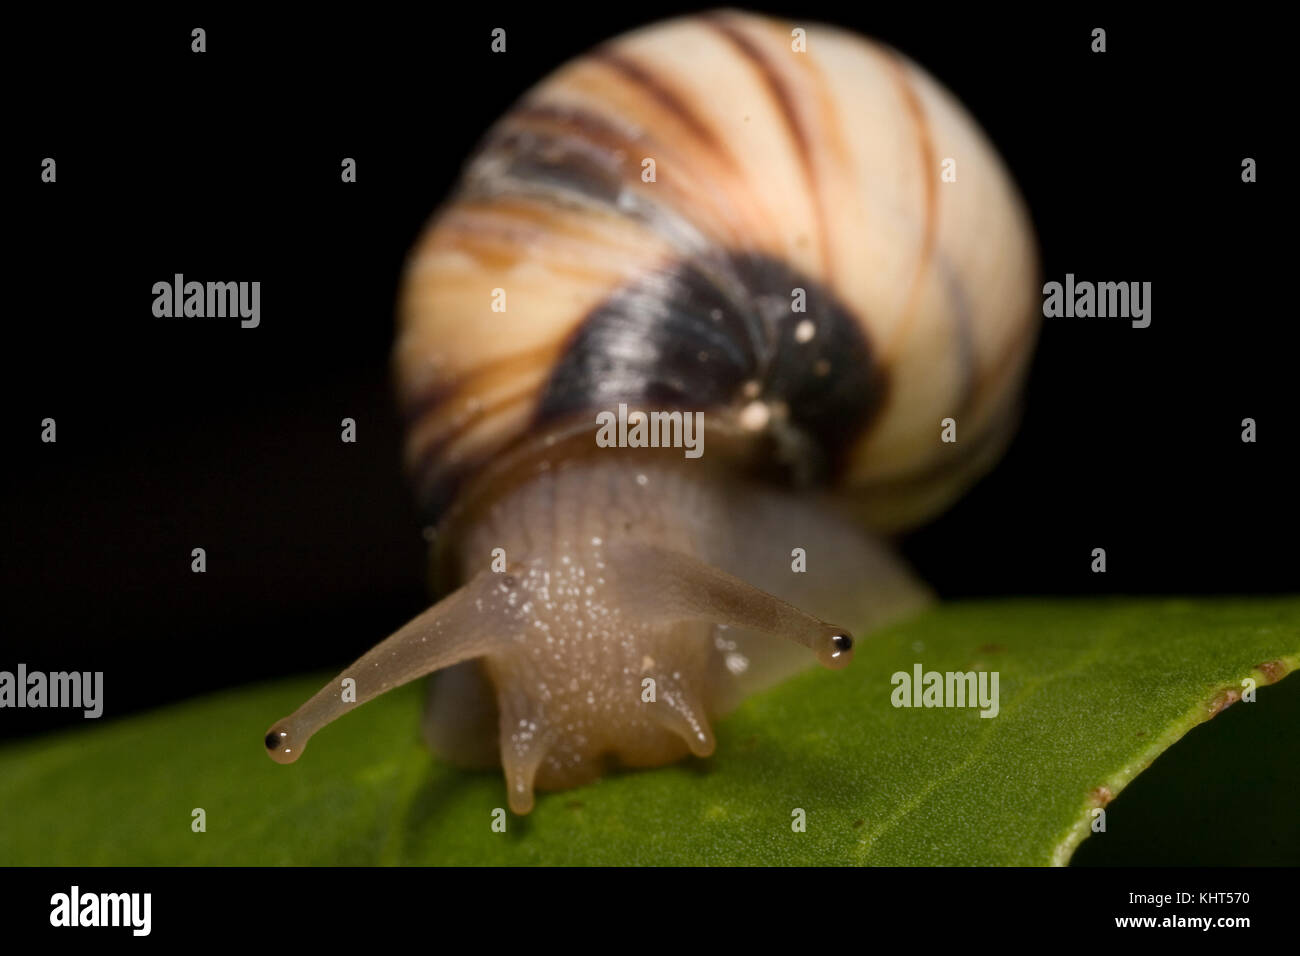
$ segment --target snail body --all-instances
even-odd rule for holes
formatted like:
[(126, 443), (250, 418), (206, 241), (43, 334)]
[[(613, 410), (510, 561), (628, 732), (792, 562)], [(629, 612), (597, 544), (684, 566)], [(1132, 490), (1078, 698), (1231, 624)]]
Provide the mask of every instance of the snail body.
[[(1014, 427), (1021, 382), (1036, 332), (1037, 255), (1023, 204), (995, 152), (960, 106), (925, 73), (893, 51), (831, 27), (806, 26), (806, 48), (792, 42), (793, 26), (731, 12), (680, 18), (627, 34), (560, 68), (498, 121), (411, 255), (401, 296), (395, 357), (400, 401), (408, 419), (407, 463), (432, 526), (434, 587), (448, 595), (340, 674), (356, 681), (356, 701), (343, 701), (334, 681), (266, 735), (270, 755), (291, 763), (319, 727), (385, 690), (435, 671), (424, 732), (436, 751), (464, 765), (503, 764), (512, 810), (528, 812), (536, 789), (561, 789), (594, 779), (610, 761), (641, 768), (713, 752), (711, 720), (745, 695), (815, 658), (831, 668), (847, 665), (855, 642), (842, 623), (868, 631), (926, 602), (929, 594), (878, 535), (911, 527), (942, 509), (996, 460)], [(662, 426), (665, 447), (605, 447), (596, 440), (600, 418), (622, 405)], [(703, 420), (699, 457), (672, 446), (686, 415)], [(940, 441), (941, 420), (960, 423), (960, 441)], [(956, 181), (940, 180), (945, 160), (955, 161)]]

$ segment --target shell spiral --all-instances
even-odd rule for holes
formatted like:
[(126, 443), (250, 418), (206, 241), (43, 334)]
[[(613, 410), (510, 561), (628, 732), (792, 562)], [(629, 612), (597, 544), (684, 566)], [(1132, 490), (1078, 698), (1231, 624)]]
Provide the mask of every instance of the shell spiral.
[[(728, 11), (673, 20), (628, 33), (563, 66), (531, 91), (490, 130), (449, 202), (438, 212), (411, 254), (401, 295), (395, 361), (408, 434), (406, 458), (431, 521), (505, 451), (613, 407), (619, 402), (703, 410), (709, 426), (761, 445), (797, 479), (819, 479), (843, 490), (876, 528), (904, 528), (937, 512), (997, 458), (1015, 422), (1020, 386), (1037, 330), (1037, 256), (1025, 207), (993, 147), (958, 102), (922, 69), (886, 47), (832, 27), (778, 22)], [(940, 442), (940, 421), (950, 416), (959, 424), (959, 442)], [(804, 50), (795, 41), (795, 26), (807, 31)]]

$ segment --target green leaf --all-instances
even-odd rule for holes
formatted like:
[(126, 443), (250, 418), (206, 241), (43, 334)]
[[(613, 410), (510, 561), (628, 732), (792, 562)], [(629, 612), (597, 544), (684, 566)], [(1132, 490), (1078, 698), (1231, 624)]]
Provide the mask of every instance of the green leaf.
[[(861, 642), (854, 665), (842, 672), (811, 671), (751, 699), (719, 724), (716, 756), (656, 770), (614, 774), (582, 789), (542, 795), (528, 818), (509, 816), (507, 833), (492, 832), (492, 811), (507, 804), (501, 774), (459, 772), (430, 757), (418, 740), (422, 690), (414, 684), (378, 699), (321, 732), (299, 764), (278, 766), (263, 754), (262, 733), (329, 679), (321, 675), (219, 694), (144, 715), (28, 741), (0, 750), (0, 864), (1063, 864), (1091, 829), (1092, 809), (1111, 798), (1176, 740), (1239, 696), (1245, 677), (1268, 685), (1300, 664), (1300, 598), (1191, 600), (998, 601), (944, 605)], [(1001, 712), (986, 720), (974, 709), (893, 707), (891, 675), (920, 663), (928, 671), (998, 671)], [(192, 809), (205, 809), (207, 832), (191, 832)], [(806, 810), (807, 832), (792, 832), (793, 809)], [(1266, 706), (1268, 691), (1241, 707)]]

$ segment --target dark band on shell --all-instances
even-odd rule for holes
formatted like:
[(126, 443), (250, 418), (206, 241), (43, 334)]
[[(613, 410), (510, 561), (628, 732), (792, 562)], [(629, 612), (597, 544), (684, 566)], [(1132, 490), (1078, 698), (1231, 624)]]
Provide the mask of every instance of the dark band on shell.
[[(642, 408), (673, 408), (732, 416), (757, 403), (784, 419), (773, 426), (796, 429), (811, 440), (824, 465), (833, 471), (883, 400), (887, 376), (874, 361), (861, 324), (823, 287), (779, 262), (754, 255), (728, 255), (695, 262), (681, 262), (618, 291), (584, 320), (557, 363), (543, 393), (534, 425), (543, 429), (550, 420), (589, 410), (613, 409), (619, 402)], [(799, 290), (807, 311), (792, 311), (792, 290)]]

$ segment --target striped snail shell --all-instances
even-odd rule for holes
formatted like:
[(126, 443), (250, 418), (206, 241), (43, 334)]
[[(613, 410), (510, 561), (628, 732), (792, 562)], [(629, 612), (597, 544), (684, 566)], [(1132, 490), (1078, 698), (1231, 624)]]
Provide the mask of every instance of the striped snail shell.
[[(922, 70), (892, 50), (829, 26), (789, 24), (728, 11), (673, 20), (628, 33), (565, 65), (530, 92), (491, 129), (458, 188), (412, 251), (402, 291), (395, 357), (401, 403), (409, 421), (407, 457), (421, 503), (435, 527), (434, 585), (449, 594), (341, 674), (356, 680), (355, 701), (342, 701), (335, 681), (267, 733), (270, 756), (290, 763), (319, 727), (385, 690), (436, 670), (424, 730), (435, 750), (464, 765), (503, 763), (512, 810), (528, 812), (536, 789), (563, 789), (596, 778), (608, 763), (650, 767), (714, 749), (710, 720), (748, 693), (816, 657), (831, 668), (848, 663), (854, 639), (834, 621), (869, 630), (919, 605), (929, 593), (874, 534), (909, 527), (939, 511), (995, 461), (1009, 437), (1036, 328), (1037, 254), (1025, 208), (996, 153), (962, 107)], [(597, 429), (621, 404), (679, 428), (701, 413), (700, 456), (676, 447), (603, 447)], [(939, 440), (945, 418), (960, 424), (959, 442)]]

